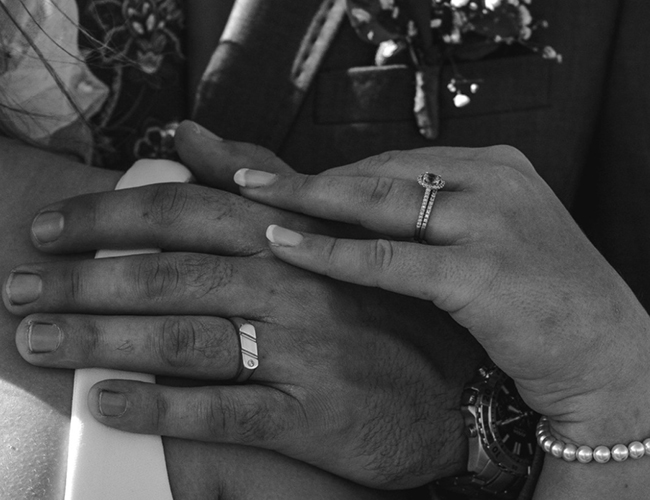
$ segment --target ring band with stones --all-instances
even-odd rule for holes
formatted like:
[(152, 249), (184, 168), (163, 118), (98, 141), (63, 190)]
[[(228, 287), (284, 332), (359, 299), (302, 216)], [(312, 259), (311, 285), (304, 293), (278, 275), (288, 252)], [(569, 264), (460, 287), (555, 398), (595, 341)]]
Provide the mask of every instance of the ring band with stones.
[(425, 241), (425, 234), (428, 223), (438, 191), (445, 186), (445, 181), (438, 175), (427, 172), (418, 176), (417, 182), (426, 189), (423, 198), (415, 229), (414, 240), (421, 243)]

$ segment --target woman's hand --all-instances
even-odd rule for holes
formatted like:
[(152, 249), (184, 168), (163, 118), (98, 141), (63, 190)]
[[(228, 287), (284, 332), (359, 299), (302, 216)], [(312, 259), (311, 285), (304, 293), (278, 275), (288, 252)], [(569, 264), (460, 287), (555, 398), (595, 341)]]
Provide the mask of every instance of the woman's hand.
[[(523, 397), (532, 408), (551, 417), (555, 434), (577, 443), (614, 445), (624, 439), (630, 441), (650, 435), (650, 414), (644, 405), (650, 395), (650, 329), (648, 316), (624, 282), (589, 242), (523, 154), (509, 147), (502, 146), (480, 149), (433, 148), (386, 154), (315, 176), (286, 173), (274, 175), (246, 170), (237, 172), (235, 179), (248, 199), (325, 219), (356, 224), (384, 235), (384, 239), (346, 240), (273, 226), (267, 231), (273, 253), (288, 263), (341, 280), (384, 289), (431, 301), (471, 332), (497, 364), (515, 380)], [(426, 245), (411, 241), (424, 192), (415, 179), (426, 171), (441, 175), (447, 185), (439, 192), (425, 233)]]
[[(122, 258), (30, 264), (15, 268), (5, 285), (4, 298), (9, 311), (28, 316), (19, 326), (16, 339), (21, 354), (29, 362), (41, 366), (75, 368), (96, 366), (203, 380), (194, 387), (174, 387), (119, 381), (100, 382), (89, 394), (90, 410), (105, 424), (125, 430), (200, 440), (246, 444), (274, 450), (364, 484), (387, 488), (411, 487), (464, 470), (466, 447), (458, 405), (463, 384), (470, 378), (485, 354), (474, 341), (445, 314), (424, 301), (332, 280), (285, 264), (269, 253), (263, 231), (271, 222), (280, 220), (302, 230), (340, 234), (347, 229), (258, 204), (236, 195), (196, 185), (159, 185), (68, 199), (43, 209), (33, 228), (34, 244), (49, 253), (69, 253), (101, 248), (163, 248), (166, 253)], [(257, 166), (265, 156), (265, 165), (274, 171), (290, 171), (266, 150), (239, 144), (199, 139), (186, 125), (177, 132), (199, 177), (217, 180), (218, 173), (204, 166), (223, 164), (230, 180), (236, 168)], [(239, 343), (231, 317), (242, 317), (256, 327), (261, 362), (247, 385), (214, 385), (232, 381), (240, 367)], [(99, 391), (120, 394), (112, 399), (125, 404), (125, 410), (99, 408)]]

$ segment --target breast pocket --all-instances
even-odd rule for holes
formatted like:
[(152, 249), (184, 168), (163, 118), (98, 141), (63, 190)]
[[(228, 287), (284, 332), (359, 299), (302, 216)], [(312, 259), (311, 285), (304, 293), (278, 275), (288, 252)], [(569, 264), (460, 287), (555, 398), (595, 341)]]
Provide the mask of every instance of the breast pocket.
[[(551, 62), (543, 59), (538, 55), (530, 55), (469, 62), (457, 65), (457, 73), (448, 65), (443, 68), (440, 89), (440, 114), (442, 119), (500, 113), (507, 113), (551, 106)], [(391, 122), (413, 120), (413, 103), (415, 88), (413, 69), (402, 65), (379, 67), (357, 67), (344, 70), (332, 70), (322, 73), (316, 82), (315, 101), (315, 121), (319, 124), (330, 124)], [(471, 104), (461, 108), (454, 107), (453, 94), (446, 89), (447, 83), (459, 75), (470, 80), (480, 80), (478, 92), (471, 95)]]

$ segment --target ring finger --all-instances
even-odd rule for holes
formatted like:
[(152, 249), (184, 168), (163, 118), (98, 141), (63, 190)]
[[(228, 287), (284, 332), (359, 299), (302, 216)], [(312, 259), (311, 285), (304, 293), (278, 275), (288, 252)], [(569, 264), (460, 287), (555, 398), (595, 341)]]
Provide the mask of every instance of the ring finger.
[[(427, 209), (426, 199), (429, 192), (416, 179), (408, 180), (390, 177), (344, 176), (325, 175), (309, 176), (298, 174), (260, 174), (256, 171), (242, 169), (235, 178), (242, 188), (242, 194), (257, 201), (314, 216), (354, 224), (359, 224), (366, 228), (394, 238), (414, 238), (416, 222), (422, 209)], [(451, 244), (467, 236), (473, 217), (468, 213), (475, 198), (469, 192), (434, 189), (436, 203), (430, 202), (431, 213), (424, 237), (430, 243)]]
[[(167, 376), (226, 381), (234, 380), (243, 368), (237, 329), (231, 320), (207, 316), (108, 316), (35, 314), (25, 318), (18, 327), (16, 334), (16, 343), (23, 358), (30, 363), (39, 366), (76, 369), (93, 367), (142, 372)], [(278, 374), (273, 371), (269, 372), (269, 350), (259, 350), (264, 357), (252, 379), (264, 379), (264, 372)], [(257, 331), (268, 331), (268, 326), (248, 321)]]

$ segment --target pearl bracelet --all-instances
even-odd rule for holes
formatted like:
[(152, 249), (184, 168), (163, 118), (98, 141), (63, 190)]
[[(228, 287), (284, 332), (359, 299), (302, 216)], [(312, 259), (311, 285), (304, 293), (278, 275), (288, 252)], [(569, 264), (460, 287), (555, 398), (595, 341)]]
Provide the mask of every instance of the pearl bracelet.
[(629, 457), (633, 459), (638, 459), (647, 454), (650, 455), (650, 438), (645, 439), (643, 442), (637, 441), (632, 442), (627, 446), (623, 444), (617, 444), (610, 449), (606, 446), (598, 446), (594, 449), (588, 446), (579, 446), (556, 439), (551, 433), (548, 417), (542, 416), (537, 426), (536, 430), (537, 442), (543, 450), (557, 458), (561, 458), (568, 462), (577, 461), (583, 463), (588, 463), (594, 460), (599, 463), (606, 463), (612, 458), (618, 462), (624, 461)]

